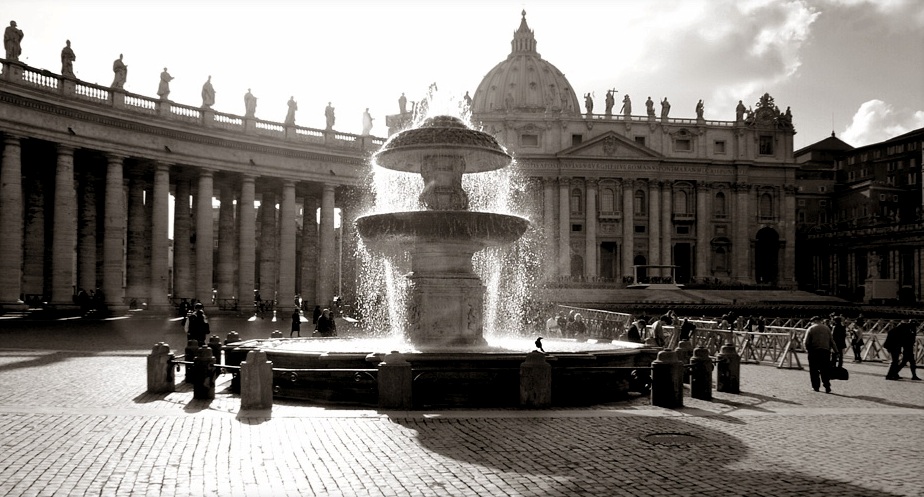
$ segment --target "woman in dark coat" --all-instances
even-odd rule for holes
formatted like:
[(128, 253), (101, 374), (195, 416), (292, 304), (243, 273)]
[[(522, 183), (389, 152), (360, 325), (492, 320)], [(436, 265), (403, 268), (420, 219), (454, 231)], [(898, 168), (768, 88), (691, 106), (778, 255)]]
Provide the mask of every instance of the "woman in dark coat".
[(292, 337), (293, 333), (297, 333), (297, 336), (300, 337), (300, 323), (301, 315), (298, 308), (294, 308), (293, 312), (291, 317), (292, 321), (291, 325), (290, 338)]

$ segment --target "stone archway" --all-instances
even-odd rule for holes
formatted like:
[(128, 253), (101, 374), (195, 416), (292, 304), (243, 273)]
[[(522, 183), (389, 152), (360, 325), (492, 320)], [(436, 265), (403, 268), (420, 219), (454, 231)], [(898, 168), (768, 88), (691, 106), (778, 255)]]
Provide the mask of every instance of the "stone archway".
[(779, 279), (779, 258), (780, 240), (778, 232), (769, 226), (757, 231), (755, 249), (755, 279), (758, 284), (776, 284)]

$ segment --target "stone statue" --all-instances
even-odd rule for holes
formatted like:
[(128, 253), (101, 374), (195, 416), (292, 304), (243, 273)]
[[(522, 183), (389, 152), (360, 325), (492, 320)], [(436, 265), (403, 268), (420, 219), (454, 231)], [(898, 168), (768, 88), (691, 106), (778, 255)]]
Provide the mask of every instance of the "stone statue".
[(335, 110), (332, 106), (330, 101), (325, 109), (326, 127), (327, 130), (332, 130), (335, 122)]
[(744, 116), (747, 110), (745, 106), (743, 104), (742, 100), (739, 100), (739, 102), (736, 108), (736, 120), (737, 122), (741, 122), (744, 120)]
[(23, 31), (17, 28), (17, 23), (14, 21), (10, 21), (10, 25), (5, 29), (4, 38), (4, 45), (6, 53), (5, 58), (10, 61), (18, 61), (21, 53), (21, 47), (20, 43), (24, 36)]
[(290, 98), (287, 103), (288, 108), (287, 113), (284, 124), (288, 126), (295, 126), (295, 113), (298, 108), (297, 103), (294, 99), (294, 96), (290, 96)]
[(251, 93), (251, 89), (249, 87), (248, 90), (244, 97), (245, 105), (245, 118), (254, 118), (257, 102), (257, 98)]
[(612, 90), (608, 90), (605, 99), (605, 115), (608, 117), (612, 115), (612, 110), (614, 106), (615, 100)]
[(123, 88), (127, 78), (127, 65), (123, 61), (123, 54), (120, 54), (119, 58), (113, 62), (114, 79), (111, 87), (114, 89), (121, 89)]
[(368, 108), (366, 108), (363, 114), (362, 119), (362, 131), (361, 135), (366, 136), (370, 135), (373, 124), (373, 119), (370, 113)]
[(169, 83), (173, 78), (168, 72), (166, 66), (160, 76), (160, 81), (157, 93), (162, 100), (167, 100), (170, 92)]
[(627, 118), (631, 116), (631, 112), (632, 106), (630, 97), (627, 93), (624, 97), (622, 106), (620, 112)]
[(202, 98), (202, 108), (210, 108), (215, 102), (215, 91), (211, 83), (211, 76), (209, 75), (207, 80), (204, 84), (202, 88), (201, 94)]
[(70, 40), (66, 40), (66, 46), (62, 49), (61, 54), (62, 69), (61, 74), (66, 77), (75, 77), (73, 69), (73, 64), (76, 59), (76, 55), (72, 49)]
[(695, 110), (697, 118), (697, 120), (703, 120), (704, 106), (703, 100), (701, 99), (700, 99), (696, 106)]
[(661, 117), (662, 119), (666, 119), (668, 118), (671, 106), (666, 97), (665, 96), (661, 103)]
[(785, 123), (790, 126), (792, 125), (792, 115), (791, 110), (789, 106), (787, 106), (784, 116)]
[(654, 103), (650, 96), (649, 96), (646, 101), (646, 107), (647, 115), (650, 119), (655, 117)]
[(473, 103), (473, 101), (467, 90), (463, 98), (464, 100), (465, 110), (467, 111), (471, 111)]
[(880, 269), (881, 257), (874, 250), (868, 254), (867, 259), (868, 270), (867, 275), (867, 279), (876, 279), (880, 278)]
[(586, 93), (585, 96), (585, 106), (586, 112), (588, 115), (592, 114), (594, 105), (591, 93)]
[(511, 93), (508, 92), (506, 96), (505, 97), (504, 104), (505, 110), (509, 112), (509, 111), (513, 109), (514, 105), (514, 99)]
[(407, 104), (407, 100), (404, 93), (402, 93), (398, 100), (400, 112), (400, 114), (406, 114), (407, 112), (406, 106)]

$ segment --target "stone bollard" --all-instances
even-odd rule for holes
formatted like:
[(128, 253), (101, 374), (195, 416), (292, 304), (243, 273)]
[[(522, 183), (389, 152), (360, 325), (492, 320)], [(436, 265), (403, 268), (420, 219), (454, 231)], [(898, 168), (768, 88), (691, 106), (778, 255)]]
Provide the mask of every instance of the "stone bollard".
[[(687, 340), (683, 340), (679, 342), (676, 350), (679, 361), (685, 365), (689, 364), (694, 351), (691, 342)], [(689, 370), (684, 367), (683, 374), (683, 383), (690, 384), (691, 379)]]
[(234, 331), (232, 331), (228, 333), (226, 338), (224, 342), (225, 345), (230, 345), (228, 344), (239, 342), (241, 341), (240, 337), (238, 333)]
[(379, 407), (386, 409), (402, 409), (407, 410), (413, 408), (413, 387), (412, 366), (399, 352), (393, 351), (384, 357), (378, 366), (378, 381)]
[(271, 333), (270, 338), (273, 339), (279, 339), (283, 338), (283, 335), (281, 331), (277, 330), (276, 330), (272, 332)]
[(147, 357), (147, 392), (152, 393), (167, 393), (175, 391), (175, 372), (172, 362), (175, 356), (170, 351), (169, 345), (163, 342), (154, 345), (152, 352)]
[[(224, 364), (231, 366), (239, 366), (246, 358), (246, 353), (235, 349), (234, 343), (241, 342), (238, 332), (230, 331), (224, 343)], [(240, 393), (240, 371), (232, 369), (232, 374), (230, 386), (230, 390), (235, 393)]]
[(676, 352), (663, 350), (658, 353), (657, 359), (652, 362), (651, 385), (651, 404), (658, 407), (673, 408), (683, 407), (683, 384), (682, 380), (683, 372), (683, 364), (677, 360)]
[(525, 360), (520, 367), (520, 406), (525, 407), (539, 408), (550, 406), (552, 401), (552, 367), (547, 361), (544, 353), (537, 351), (531, 351), (526, 356)]
[(215, 359), (210, 348), (204, 346), (198, 349), (193, 366), (193, 399), (207, 400), (214, 399), (215, 395)]
[(207, 345), (212, 351), (213, 356), (218, 364), (222, 362), (222, 345), (220, 337), (216, 335), (211, 335), (208, 340), (208, 344)]
[(699, 347), (693, 350), (693, 356), (690, 361), (690, 373), (691, 397), (702, 400), (712, 400), (712, 372), (714, 368), (712, 363), (712, 359), (708, 354), (708, 349)]
[(245, 361), (241, 362), (240, 376), (241, 388), (240, 386), (241, 409), (271, 409), (273, 402), (273, 381), (272, 362), (268, 361), (266, 353), (261, 350), (253, 350), (247, 353)]
[(726, 343), (722, 347), (720, 352), (716, 355), (717, 363), (717, 373), (716, 390), (720, 392), (740, 394), (740, 358), (734, 345), (730, 343)]
[[(198, 341), (193, 339), (188, 341), (184, 351), (184, 361), (193, 362), (196, 357), (199, 347)], [(185, 365), (184, 372), (184, 383), (192, 383), (192, 377), (193, 373), (191, 365)]]

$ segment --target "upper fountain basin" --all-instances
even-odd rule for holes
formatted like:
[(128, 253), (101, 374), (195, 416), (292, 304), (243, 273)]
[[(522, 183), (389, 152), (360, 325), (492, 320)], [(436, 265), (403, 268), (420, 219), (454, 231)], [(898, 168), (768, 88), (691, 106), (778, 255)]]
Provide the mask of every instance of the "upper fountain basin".
[(429, 243), (472, 243), (483, 247), (508, 244), (518, 240), (530, 225), (528, 220), (518, 216), (494, 213), (467, 211), (411, 211), (368, 215), (356, 219), (357, 232), (366, 240), (380, 242)]
[(465, 162), (465, 173), (492, 171), (503, 168), (510, 164), (511, 158), (490, 134), (469, 128), (461, 119), (450, 116), (436, 116), (425, 120), (420, 127), (401, 131), (388, 140), (374, 156), (376, 163), (382, 167), (393, 170), (420, 174), (422, 163), (426, 157), (441, 156), (462, 157)]

